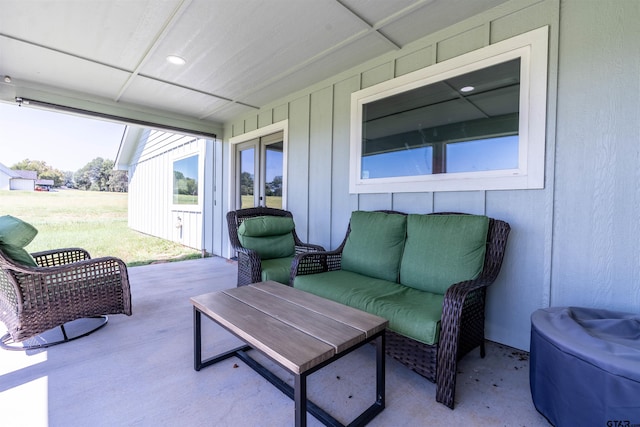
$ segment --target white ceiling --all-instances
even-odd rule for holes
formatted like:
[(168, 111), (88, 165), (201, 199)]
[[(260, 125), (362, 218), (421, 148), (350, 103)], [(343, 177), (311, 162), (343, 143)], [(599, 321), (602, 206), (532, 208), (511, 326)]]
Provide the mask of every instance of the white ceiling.
[[(6, 101), (36, 88), (64, 96), (104, 101), (135, 111), (153, 112), (158, 117), (183, 117), (194, 122), (219, 124), (390, 51), (399, 49), (420, 38), (500, 4), (504, 0), (0, 0), (0, 78), (11, 76), (11, 82), (0, 81), (0, 99)], [(171, 53), (187, 60), (184, 66), (172, 65), (165, 60)]]

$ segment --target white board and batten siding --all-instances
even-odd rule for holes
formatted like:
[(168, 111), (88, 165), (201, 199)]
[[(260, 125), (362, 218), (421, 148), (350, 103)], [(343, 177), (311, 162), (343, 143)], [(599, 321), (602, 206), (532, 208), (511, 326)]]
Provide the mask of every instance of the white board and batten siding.
[[(129, 168), (129, 226), (137, 231), (172, 241), (199, 250), (212, 251), (212, 209), (208, 209), (212, 202), (213, 155), (213, 141), (195, 137), (154, 130), (145, 130), (141, 135), (134, 158)], [(199, 155), (199, 195), (200, 201), (198, 205), (173, 205), (173, 167), (174, 161), (193, 155)]]
[[(344, 237), (351, 212), (357, 210), (391, 209), (411, 213), (454, 211), (488, 215), (511, 223), (513, 229), (502, 273), (488, 292), (487, 335), (489, 339), (523, 349), (529, 347), (530, 313), (549, 304), (552, 205), (553, 197), (553, 169), (547, 172), (545, 188), (541, 190), (475, 191), (359, 194), (349, 194), (350, 119), (351, 93), (544, 26), (549, 26), (549, 52), (548, 125), (546, 135), (547, 165), (554, 163), (556, 82), (558, 67), (559, 0), (543, 1), (513, 1), (433, 34), (398, 51), (392, 52), (281, 100), (253, 114), (240, 117), (225, 125), (224, 141), (282, 120), (288, 120), (288, 169), (287, 208), (293, 213), (298, 233), (303, 240), (336, 249)], [(234, 151), (226, 149), (227, 162)]]

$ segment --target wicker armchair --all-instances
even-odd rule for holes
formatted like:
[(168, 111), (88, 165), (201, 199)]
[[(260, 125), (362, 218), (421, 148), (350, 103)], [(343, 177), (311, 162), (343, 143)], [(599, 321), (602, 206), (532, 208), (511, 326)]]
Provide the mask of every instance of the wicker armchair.
[[(69, 248), (56, 250), (32, 253), (38, 267), (25, 266), (12, 261), (0, 248), (0, 320), (9, 331), (2, 338), (2, 348), (23, 350), (46, 347), (87, 335), (106, 324), (108, 314), (132, 314), (130, 289), (126, 265), (121, 260), (111, 257), (91, 259), (87, 251), (77, 248)], [(37, 336), (57, 327), (61, 328), (63, 338), (59, 340), (34, 339), (41, 344), (20, 346), (18, 343)], [(65, 323), (98, 316), (99, 321), (89, 322), (90, 330), (75, 327), (70, 329), (81, 329), (69, 335), (64, 327)]]
[[(439, 341), (432, 346), (414, 340), (390, 330), (386, 329), (386, 353), (437, 385), (436, 400), (452, 409), (454, 405), (457, 363), (464, 355), (479, 346), (481, 357), (485, 357), (484, 329), (486, 288), (495, 281), (501, 268), (510, 229), (509, 224), (503, 221), (490, 218), (487, 240), (487, 246), (482, 273), (474, 280), (457, 283), (448, 288), (444, 298)], [(341, 269), (342, 252), (350, 232), (350, 226), (341, 245), (334, 251), (295, 256), (290, 282), (292, 283), (297, 275), (311, 274)], [(405, 214), (397, 211), (381, 211), (388, 213)], [(432, 214), (457, 214), (441, 212)]]
[[(238, 271), (237, 286), (242, 286), (262, 281), (262, 262), (260, 257), (256, 251), (243, 247), (238, 236), (238, 229), (245, 219), (263, 216), (272, 216), (293, 218), (292, 213), (288, 211), (284, 210), (266, 207), (253, 207), (227, 212), (227, 221), (230, 241), (233, 248), (237, 253), (238, 267)], [(297, 235), (294, 228), (292, 232), (295, 245), (295, 254), (317, 251), (325, 251), (322, 246), (305, 243), (302, 242)]]

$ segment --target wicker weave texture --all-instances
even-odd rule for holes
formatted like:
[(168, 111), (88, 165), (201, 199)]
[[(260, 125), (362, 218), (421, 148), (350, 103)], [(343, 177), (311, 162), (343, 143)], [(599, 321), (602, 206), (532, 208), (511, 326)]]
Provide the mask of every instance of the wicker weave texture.
[[(284, 210), (266, 207), (253, 207), (227, 212), (227, 222), (230, 242), (234, 251), (237, 253), (238, 265), (238, 271), (237, 286), (244, 286), (261, 281), (262, 273), (262, 268), (260, 256), (255, 251), (243, 247), (238, 237), (238, 229), (245, 219), (264, 216), (288, 217), (294, 219), (291, 212)], [(322, 246), (305, 243), (300, 240), (294, 227), (292, 231), (295, 245), (295, 253), (298, 254), (321, 251), (325, 251)]]
[(14, 342), (19, 342), (75, 319), (110, 314), (132, 314), (130, 287), (127, 269), (123, 261), (112, 257), (92, 259), (85, 250), (77, 248), (68, 248), (32, 254), (40, 267), (27, 267), (14, 263), (0, 249), (0, 319), (5, 325)]
[[(506, 248), (507, 239), (510, 231), (510, 224), (490, 217), (485, 258), (482, 272), (476, 280), (462, 282), (451, 285), (445, 294), (439, 340), (435, 345), (429, 345), (419, 342), (387, 329), (387, 353), (419, 374), (437, 383), (436, 400), (453, 409), (454, 405), (457, 365), (458, 360), (470, 351), (479, 347), (484, 358), (484, 334), (486, 287), (495, 281), (500, 271)], [(296, 276), (336, 270), (341, 269), (341, 254), (350, 232), (350, 226), (341, 245), (334, 251), (300, 255), (294, 259), (291, 280), (291, 284)], [(462, 214), (453, 212), (431, 213), (431, 215)], [(407, 215), (401, 212), (385, 210), (381, 212)]]

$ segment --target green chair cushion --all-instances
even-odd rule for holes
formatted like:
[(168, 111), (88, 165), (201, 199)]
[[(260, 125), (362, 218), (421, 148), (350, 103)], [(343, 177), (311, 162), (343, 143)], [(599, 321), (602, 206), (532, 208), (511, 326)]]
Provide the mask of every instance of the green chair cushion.
[(262, 269), (261, 280), (264, 281), (272, 280), (284, 284), (289, 284), (291, 269), (291, 265), (294, 257), (288, 257), (284, 258), (278, 258), (265, 260), (261, 260), (261, 265)]
[(0, 249), (12, 260), (20, 264), (28, 266), (38, 266), (33, 258), (24, 248), (34, 239), (37, 234), (37, 229), (30, 224), (10, 215), (0, 216)]
[(259, 216), (245, 219), (238, 228), (238, 236), (257, 237), (276, 236), (291, 232), (294, 228), (294, 222), (292, 218), (288, 217), (266, 216)]
[(10, 215), (0, 216), (0, 243), (7, 245), (15, 246), (23, 248), (29, 244), (34, 239), (38, 232), (37, 229), (30, 224)]
[(334, 271), (308, 275), (296, 276), (293, 285), (294, 287), (340, 303), (378, 315), (389, 320), (389, 329), (418, 341), (431, 345), (438, 341), (440, 329), (440, 320), (442, 313), (443, 295), (430, 293), (411, 288), (392, 282), (373, 278), (344, 270)]
[(407, 220), (407, 237), (400, 269), (400, 282), (404, 285), (417, 289), (438, 294), (444, 294), (451, 285), (462, 281), (476, 279), (483, 269), (489, 221), (488, 217), (475, 215), (425, 215), (409, 214)]
[(397, 292), (399, 288), (399, 284), (392, 282), (375, 278), (343, 270), (337, 270), (333, 271), (299, 276), (295, 277), (293, 286), (302, 290), (313, 293), (322, 297), (335, 301), (366, 311), (373, 306), (377, 297), (381, 295)]
[(400, 264), (406, 233), (406, 215), (392, 214), (379, 212), (354, 211), (351, 216), (350, 223), (351, 230), (342, 253), (341, 269), (384, 280), (397, 281)]
[(0, 248), (10, 259), (19, 264), (26, 266), (37, 267), (38, 265), (34, 259), (29, 252), (24, 249), (17, 246), (1, 244), (0, 242)]
[(294, 225), (293, 219), (289, 217), (264, 216), (245, 219), (238, 229), (238, 237), (243, 247), (254, 250), (258, 253), (261, 259), (269, 259), (289, 257), (295, 255), (295, 243), (292, 232)]

